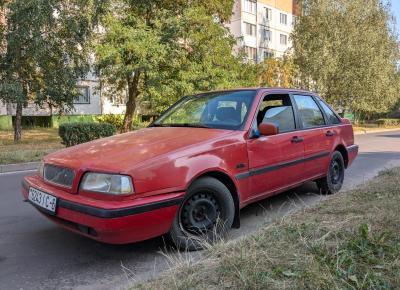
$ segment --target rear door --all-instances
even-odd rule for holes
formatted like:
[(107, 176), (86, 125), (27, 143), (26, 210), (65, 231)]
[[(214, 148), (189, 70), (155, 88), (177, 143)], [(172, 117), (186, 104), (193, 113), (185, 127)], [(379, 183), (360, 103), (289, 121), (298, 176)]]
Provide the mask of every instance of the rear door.
[(299, 121), (299, 125), (304, 139), (304, 172), (303, 179), (309, 179), (320, 176), (326, 172), (326, 166), (330, 156), (330, 140), (326, 133), (329, 132), (324, 115), (313, 96), (307, 95), (294, 94), (293, 97)]
[(251, 190), (251, 196), (243, 198), (249, 200), (262, 196), (266, 196), (275, 191), (278, 191), (298, 182), (303, 170), (303, 165), (302, 160), (304, 153), (303, 139), (296, 130), (296, 123), (294, 109), (289, 95), (268, 95), (263, 99), (257, 118), (254, 122), (253, 126), (255, 130), (262, 121), (275, 123), (280, 129), (278, 134), (273, 136), (261, 136), (257, 138), (249, 139), (247, 143), (249, 163), (249, 174)]
[(327, 126), (324, 128), (325, 140), (324, 142), (326, 146), (326, 149), (332, 152), (334, 149), (336, 138), (336, 137), (340, 135), (340, 128), (337, 126), (341, 124), (341, 121), (338, 115), (322, 100), (319, 97), (315, 97), (315, 98), (321, 109), (324, 114), (325, 119)]

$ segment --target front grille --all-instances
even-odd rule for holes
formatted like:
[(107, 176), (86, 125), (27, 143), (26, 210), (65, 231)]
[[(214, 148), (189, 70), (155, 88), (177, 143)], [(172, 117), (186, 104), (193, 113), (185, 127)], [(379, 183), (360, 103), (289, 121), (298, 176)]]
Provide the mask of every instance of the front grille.
[(71, 188), (73, 183), (74, 177), (74, 171), (71, 169), (58, 166), (49, 164), (45, 164), (44, 169), (44, 179), (49, 182), (60, 185), (66, 187)]

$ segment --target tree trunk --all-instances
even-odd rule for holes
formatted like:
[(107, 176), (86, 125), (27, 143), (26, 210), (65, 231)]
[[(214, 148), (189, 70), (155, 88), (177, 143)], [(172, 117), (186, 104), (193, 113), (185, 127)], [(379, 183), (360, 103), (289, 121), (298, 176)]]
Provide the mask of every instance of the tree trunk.
[(125, 114), (123, 127), (122, 131), (124, 132), (128, 132), (132, 129), (132, 125), (133, 117), (136, 107), (136, 103), (137, 97), (139, 94), (139, 84), (140, 72), (136, 71), (134, 76), (132, 80), (129, 76), (128, 79), (128, 99), (126, 105), (126, 110)]
[(14, 142), (16, 142), (16, 143), (20, 141), (22, 137), (22, 116), (23, 104), (20, 102), (17, 103), (16, 111), (14, 127)]

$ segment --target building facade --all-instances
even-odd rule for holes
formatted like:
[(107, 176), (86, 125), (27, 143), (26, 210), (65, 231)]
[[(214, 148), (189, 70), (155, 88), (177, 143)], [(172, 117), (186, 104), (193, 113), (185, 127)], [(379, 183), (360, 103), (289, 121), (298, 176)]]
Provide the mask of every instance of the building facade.
[(299, 6), (296, 4), (297, 0), (236, 0), (233, 10), (233, 15), (228, 26), (231, 32), (237, 39), (236, 52), (243, 49), (249, 61), (253, 61), (258, 63), (269, 57), (282, 57), (292, 45), (290, 35), (293, 29), (296, 19), (300, 12)]

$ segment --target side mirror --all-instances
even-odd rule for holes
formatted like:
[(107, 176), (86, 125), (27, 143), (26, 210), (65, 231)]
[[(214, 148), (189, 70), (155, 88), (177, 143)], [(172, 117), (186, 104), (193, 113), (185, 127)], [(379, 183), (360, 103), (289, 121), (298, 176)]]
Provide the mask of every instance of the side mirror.
[(260, 135), (264, 136), (268, 136), (277, 135), (279, 130), (278, 131), (278, 127), (273, 123), (262, 122), (259, 126), (258, 128)]

